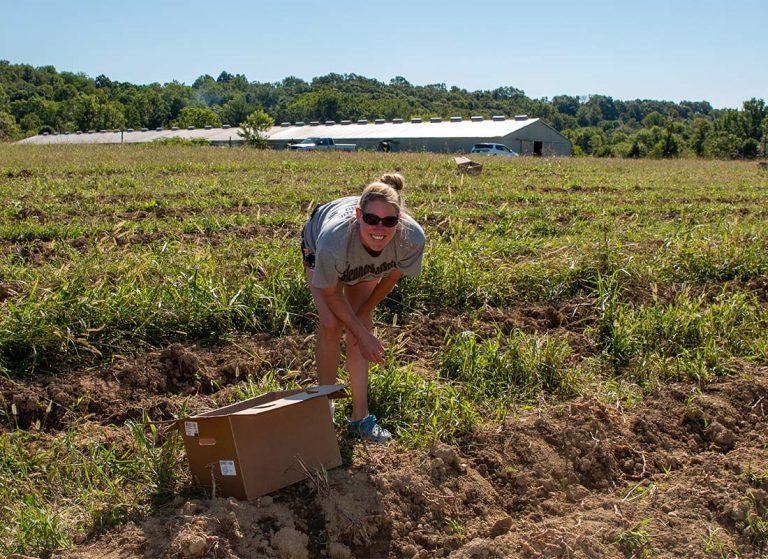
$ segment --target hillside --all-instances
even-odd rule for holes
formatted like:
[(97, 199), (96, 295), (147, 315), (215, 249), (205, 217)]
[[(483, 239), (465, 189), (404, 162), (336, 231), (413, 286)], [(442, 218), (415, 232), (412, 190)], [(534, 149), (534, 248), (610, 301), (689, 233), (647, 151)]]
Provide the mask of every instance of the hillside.
[(0, 141), (41, 133), (169, 127), (240, 125), (255, 111), (265, 111), (275, 122), (365, 120), (402, 118), (462, 117), (524, 114), (542, 119), (570, 138), (578, 154), (608, 157), (673, 158), (685, 155), (724, 159), (765, 157), (768, 115), (764, 99), (746, 99), (742, 107), (715, 111), (707, 101), (620, 100), (597, 94), (586, 97), (559, 94), (551, 99), (531, 99), (520, 89), (505, 85), (491, 90), (469, 91), (442, 83), (418, 86), (399, 76), (386, 83), (354, 74), (330, 74), (314, 78), (309, 82), (290, 76), (277, 83), (250, 82), (244, 75), (222, 71), (218, 77), (201, 76), (190, 85), (174, 82), (144, 85), (116, 82), (101, 74), (94, 79), (81, 73), (60, 72), (51, 66), (37, 67), (0, 60)]

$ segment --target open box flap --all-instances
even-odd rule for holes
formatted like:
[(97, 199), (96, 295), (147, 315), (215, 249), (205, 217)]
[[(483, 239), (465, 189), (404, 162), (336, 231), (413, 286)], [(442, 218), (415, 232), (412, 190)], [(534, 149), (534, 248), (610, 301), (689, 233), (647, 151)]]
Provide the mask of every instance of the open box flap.
[(309, 387), (304, 389), (298, 389), (272, 392), (207, 412), (184, 418), (179, 420), (180, 422), (204, 418), (246, 413), (258, 413), (322, 396), (333, 398), (346, 397), (345, 389), (348, 385), (342, 384)]
[(338, 385), (329, 385), (317, 386), (295, 391), (288, 391), (288, 393), (284, 393), (278, 398), (264, 402), (255, 402), (252, 406), (236, 411), (231, 415), (252, 415), (292, 405), (319, 397), (327, 397), (332, 394), (342, 391), (347, 385), (336, 384)]

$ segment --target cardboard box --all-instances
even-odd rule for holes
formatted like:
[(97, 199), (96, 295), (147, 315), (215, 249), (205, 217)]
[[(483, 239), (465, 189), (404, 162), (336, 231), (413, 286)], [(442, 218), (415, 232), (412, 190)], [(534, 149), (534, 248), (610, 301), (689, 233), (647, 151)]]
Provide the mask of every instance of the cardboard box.
[(305, 389), (273, 392), (205, 413), (179, 420), (178, 425), (182, 434), (193, 478), (197, 484), (211, 489), (213, 495), (246, 499), (253, 499), (307, 478), (309, 472), (341, 466), (341, 457), (329, 405), (329, 397), (339, 397), (346, 385), (328, 385)]
[(469, 158), (461, 156), (453, 157), (457, 165), (457, 173), (462, 174), (477, 175), (481, 173), (483, 166), (482, 164), (471, 160)]

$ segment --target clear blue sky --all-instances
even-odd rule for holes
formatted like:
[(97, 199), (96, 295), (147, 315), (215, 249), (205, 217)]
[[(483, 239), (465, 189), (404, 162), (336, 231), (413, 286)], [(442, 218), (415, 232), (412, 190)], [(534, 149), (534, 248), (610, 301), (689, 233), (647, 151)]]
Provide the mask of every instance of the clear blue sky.
[(59, 71), (82, 72), (94, 78), (102, 73), (113, 80), (141, 84), (177, 81), (190, 85), (200, 75), (244, 74), (249, 81), (276, 82), (291, 75), (307, 80), (330, 73), (354, 73), (386, 82), (399, 75), (415, 85), (439, 83), (471, 90), (511, 86), (524, 90), (529, 97), (601, 94), (618, 99), (707, 100), (716, 108), (738, 108), (751, 96), (768, 100), (768, 3), (764, 0), (653, 0), (627, 2), (602, 0), (563, 1), (455, 0), (126, 0), (2, 0), (0, 7), (0, 59), (37, 66), (52, 65)]

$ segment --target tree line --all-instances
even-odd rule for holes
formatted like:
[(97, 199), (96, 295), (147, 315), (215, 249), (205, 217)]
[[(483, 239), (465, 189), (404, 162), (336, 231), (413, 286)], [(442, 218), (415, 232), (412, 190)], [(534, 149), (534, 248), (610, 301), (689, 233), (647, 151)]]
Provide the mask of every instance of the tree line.
[(576, 156), (667, 158), (689, 156), (730, 159), (768, 157), (768, 109), (763, 99), (746, 99), (740, 108), (715, 109), (706, 101), (617, 100), (605, 95), (574, 96), (559, 95), (552, 98), (532, 99), (516, 87), (504, 86), (489, 90), (469, 91), (441, 83), (417, 86), (398, 76), (386, 83), (355, 74), (330, 74), (307, 81), (292, 76), (275, 83), (250, 82), (244, 75), (222, 71), (217, 78), (203, 74), (191, 86), (176, 81), (143, 85), (113, 81), (101, 74), (94, 79), (82, 73), (59, 72), (52, 66), (37, 67), (0, 60), (0, 142), (42, 133), (168, 127), (240, 125), (257, 114), (261, 123), (268, 119), (279, 122), (373, 119), (489, 116), (525, 114), (541, 118), (570, 139)]

